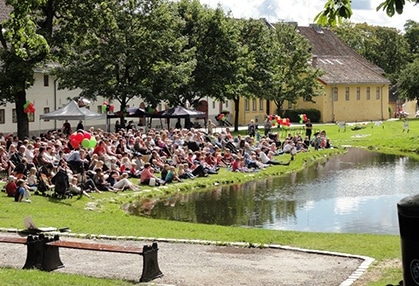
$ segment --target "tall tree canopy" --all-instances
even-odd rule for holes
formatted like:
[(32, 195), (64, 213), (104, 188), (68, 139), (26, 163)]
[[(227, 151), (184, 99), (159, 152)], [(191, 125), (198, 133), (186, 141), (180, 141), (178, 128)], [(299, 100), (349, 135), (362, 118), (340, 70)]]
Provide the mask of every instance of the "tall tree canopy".
[(300, 97), (307, 101), (313, 101), (313, 97), (319, 95), (322, 88), (317, 79), (322, 75), (322, 71), (314, 68), (311, 64), (312, 55), (310, 46), (307, 40), (302, 36), (296, 32), (296, 27), (285, 23), (275, 24), (275, 34), (277, 47), (273, 48), (277, 51), (273, 56), (271, 66), (271, 88), (265, 98), (269, 100), (273, 100), (276, 104), (279, 111), (285, 101), (295, 104)]
[(411, 53), (412, 53), (413, 57), (415, 57), (419, 56), (419, 22), (416, 22), (412, 20), (408, 20), (405, 24), (404, 26), (405, 32), (404, 37), (409, 44)]
[(346, 43), (356, 51), (367, 59), (383, 69), (389, 78), (394, 82), (396, 81), (399, 73), (412, 58), (409, 48), (409, 45), (405, 37), (397, 29), (377, 26), (371, 26), (365, 23), (361, 24), (354, 24), (346, 21), (344, 24), (338, 27), (332, 27), (333, 31)]
[(61, 66), (58, 70), (58, 74), (62, 88), (81, 88), (83, 97), (95, 99), (99, 95), (111, 100), (117, 100), (121, 105), (121, 110), (125, 108), (130, 99), (134, 97), (140, 97), (153, 106), (160, 102), (164, 93), (173, 89), (176, 83), (182, 82), (183, 78), (189, 76), (194, 66), (190, 51), (185, 48), (188, 39), (179, 34), (184, 22), (176, 15), (168, 2), (156, 0), (116, 1), (99, 1), (91, 0), (78, 3), (78, 14), (68, 14), (63, 26), (60, 30), (59, 38), (63, 41), (60, 47), (63, 51), (61, 59)]

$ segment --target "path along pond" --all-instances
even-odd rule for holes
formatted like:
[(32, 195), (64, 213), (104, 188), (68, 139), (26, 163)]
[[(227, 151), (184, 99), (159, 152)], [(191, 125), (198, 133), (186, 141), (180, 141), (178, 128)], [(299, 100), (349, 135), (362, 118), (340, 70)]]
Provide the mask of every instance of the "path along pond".
[(150, 214), (154, 218), (209, 224), (258, 228), (315, 232), (393, 234), (399, 234), (397, 211), (397, 204), (402, 198), (419, 193), (419, 162), (408, 157), (378, 153), (360, 149), (349, 148), (347, 153), (330, 158), (326, 161), (317, 163), (301, 171), (283, 177), (271, 178), (265, 180), (248, 182), (243, 184), (215, 188), (206, 192), (186, 194), (178, 194), (168, 199), (156, 202)]

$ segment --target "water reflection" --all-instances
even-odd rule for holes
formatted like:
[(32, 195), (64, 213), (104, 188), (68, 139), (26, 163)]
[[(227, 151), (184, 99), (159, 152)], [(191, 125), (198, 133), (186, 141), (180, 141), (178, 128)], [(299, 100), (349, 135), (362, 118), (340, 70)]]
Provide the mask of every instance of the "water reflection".
[(151, 212), (152, 217), (172, 220), (223, 225), (234, 225), (259, 228), (321, 232), (398, 234), (398, 225), (396, 204), (404, 197), (417, 193), (416, 188), (419, 182), (419, 176), (417, 176), (418, 162), (409, 158), (392, 155), (388, 155), (351, 148), (346, 154), (340, 155), (285, 177), (250, 182), (240, 185), (220, 187), (204, 193), (178, 194), (170, 199), (173, 203), (157, 202)]

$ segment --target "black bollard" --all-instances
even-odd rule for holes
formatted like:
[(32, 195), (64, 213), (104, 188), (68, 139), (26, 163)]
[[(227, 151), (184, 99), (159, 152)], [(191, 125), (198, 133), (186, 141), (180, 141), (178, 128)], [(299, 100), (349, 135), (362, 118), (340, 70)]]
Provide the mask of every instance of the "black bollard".
[(419, 195), (415, 195), (404, 198), (397, 204), (398, 212), (399, 225), (401, 240), (402, 263), (403, 271), (403, 286), (412, 286), (419, 285), (419, 231), (416, 229), (419, 224)]

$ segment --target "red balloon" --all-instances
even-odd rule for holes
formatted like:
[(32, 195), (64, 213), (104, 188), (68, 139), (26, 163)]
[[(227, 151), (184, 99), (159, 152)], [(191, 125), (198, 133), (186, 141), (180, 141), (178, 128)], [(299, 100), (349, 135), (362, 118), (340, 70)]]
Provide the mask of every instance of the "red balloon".
[(83, 135), (84, 139), (86, 139), (90, 140), (91, 138), (91, 134), (87, 132), (86, 131)]
[(79, 148), (80, 144), (81, 143), (76, 140), (72, 140), (71, 143), (72, 147), (76, 149)]
[(70, 137), (70, 141), (76, 140), (76, 137), (77, 133), (75, 132), (71, 134)]
[(84, 138), (83, 134), (79, 133), (75, 136), (75, 140), (79, 143), (81, 143), (81, 142)]

